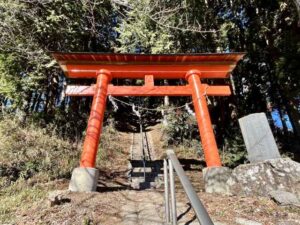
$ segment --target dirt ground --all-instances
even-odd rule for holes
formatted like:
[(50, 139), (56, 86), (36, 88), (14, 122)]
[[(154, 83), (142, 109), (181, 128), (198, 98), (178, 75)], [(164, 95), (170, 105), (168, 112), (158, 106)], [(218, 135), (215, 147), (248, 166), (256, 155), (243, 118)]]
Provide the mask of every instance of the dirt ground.
[[(131, 134), (123, 133), (122, 138), (123, 142), (126, 143), (122, 154), (117, 155), (113, 162), (100, 169), (99, 187), (98, 192), (92, 193), (79, 193), (63, 192), (63, 199), (60, 203), (51, 206), (48, 197), (36, 202), (32, 202), (31, 207), (17, 212), (14, 219), (15, 224), (90, 224), (113, 225), (124, 224), (124, 208), (130, 204), (146, 204), (154, 201), (159, 210), (159, 216), (163, 217), (164, 206), (162, 189), (155, 190), (135, 191), (130, 189), (127, 179), (129, 151), (130, 147)], [(229, 225), (240, 224), (236, 222), (238, 218), (248, 220), (259, 222), (265, 225), (300, 225), (300, 208), (294, 207), (285, 207), (279, 206), (269, 198), (258, 197), (225, 196), (214, 194), (210, 194), (203, 192), (204, 188), (201, 171), (203, 164), (199, 161), (192, 159), (182, 159), (186, 172), (199, 196), (206, 207), (208, 212), (214, 221)], [(186, 221), (182, 224), (191, 224), (195, 219), (193, 212), (178, 180), (176, 182), (176, 191), (177, 201), (179, 206), (178, 213), (179, 222)], [(158, 125), (151, 130), (152, 141), (157, 149), (161, 149), (159, 153), (163, 158), (164, 152), (160, 138), (161, 134)], [(51, 182), (51, 190), (67, 190), (68, 184), (68, 180), (60, 180)], [(150, 194), (154, 192), (162, 197), (153, 200)]]
[[(33, 203), (29, 209), (19, 212), (16, 216), (16, 224), (101, 224), (108, 225), (123, 224), (122, 213), (122, 209), (131, 202), (135, 203), (140, 202), (147, 204), (151, 200), (147, 193), (152, 191), (157, 192), (162, 196), (161, 200), (158, 204), (163, 212), (163, 193), (161, 190), (139, 191), (134, 191), (127, 188), (125, 189), (121, 188), (114, 191), (110, 190), (96, 193), (76, 193), (64, 192), (63, 197), (64, 200), (58, 205), (51, 206), (48, 197), (38, 202)], [(225, 196), (205, 193), (201, 191), (197, 191), (198, 195), (206, 207), (208, 212), (214, 220), (226, 224), (236, 224), (236, 218), (242, 218), (258, 222), (265, 225), (294, 224), (300, 224), (300, 209), (293, 207), (285, 207), (279, 206), (270, 199), (262, 197), (253, 197)], [(177, 182), (176, 186), (177, 194), (177, 203), (179, 205), (178, 215), (179, 221), (184, 220), (191, 221), (195, 220), (193, 211), (190, 206), (184, 193)], [(200, 183), (201, 173), (198, 171), (189, 175), (196, 189), (200, 190), (204, 187), (199, 187)], [(56, 187), (59, 189), (66, 190), (69, 182), (65, 180)], [(136, 195), (136, 199), (128, 199), (129, 194)]]

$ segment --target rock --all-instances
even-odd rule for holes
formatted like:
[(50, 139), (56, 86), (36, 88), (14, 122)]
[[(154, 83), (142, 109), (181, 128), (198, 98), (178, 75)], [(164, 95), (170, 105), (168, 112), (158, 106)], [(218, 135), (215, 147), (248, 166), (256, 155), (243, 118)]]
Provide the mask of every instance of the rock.
[(55, 205), (59, 205), (67, 202), (71, 202), (71, 199), (67, 197), (67, 194), (71, 193), (69, 192), (71, 191), (61, 190), (55, 190), (57, 191), (53, 191), (48, 194), (48, 198), (50, 207), (54, 206)]
[(273, 159), (267, 160), (263, 162), (241, 165), (233, 169), (232, 173), (230, 177), (227, 181), (228, 188), (230, 193), (236, 195), (242, 195), (246, 196), (253, 195), (265, 196), (269, 197), (270, 191), (284, 191), (288, 192), (293, 193), (299, 198), (300, 194), (300, 164), (288, 158), (280, 158), (278, 159)]
[(262, 225), (264, 224), (255, 221), (249, 220), (242, 218), (236, 218), (236, 223), (243, 225)]
[(284, 191), (278, 190), (274, 191), (272, 191), (270, 192), (270, 196), (273, 200), (279, 204), (284, 206), (289, 205), (297, 206), (300, 207), (300, 202), (296, 195), (292, 193)]
[(135, 177), (131, 179), (131, 184), (130, 184), (132, 189), (136, 190), (140, 190), (141, 188), (141, 183), (145, 182), (144, 181), (144, 179), (145, 178)]
[(228, 225), (225, 223), (219, 222), (217, 221), (213, 221), (214, 225)]
[(300, 220), (289, 220), (285, 221), (280, 221), (274, 225), (300, 225)]

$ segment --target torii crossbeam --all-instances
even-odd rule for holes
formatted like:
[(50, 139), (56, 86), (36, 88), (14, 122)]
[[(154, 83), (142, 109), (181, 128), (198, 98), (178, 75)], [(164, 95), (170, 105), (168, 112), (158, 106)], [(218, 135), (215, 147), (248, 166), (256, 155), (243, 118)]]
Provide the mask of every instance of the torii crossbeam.
[[(81, 158), (79, 167), (87, 169), (95, 167), (96, 156), (101, 133), (102, 125), (106, 103), (106, 99), (108, 95), (117, 96), (192, 96), (196, 116), (197, 120), (206, 163), (208, 167), (218, 167), (222, 166), (210, 118), (206, 99), (205, 95), (214, 96), (227, 96), (231, 94), (230, 86), (213, 86), (201, 83), (201, 79), (228, 78), (231, 71), (235, 68), (236, 64), (244, 55), (244, 53), (201, 54), (188, 54), (154, 55), (137, 54), (79, 53), (64, 53), (56, 52), (52, 54), (59, 64), (68, 78), (92, 78), (96, 79), (96, 84), (91, 86), (68, 86), (66, 94), (70, 96), (94, 96)], [(113, 78), (142, 79), (145, 81), (143, 86), (115, 86), (109, 83)], [(154, 79), (186, 79), (189, 84), (182, 86), (155, 86)], [(77, 188), (77, 190), (86, 190), (83, 188)]]

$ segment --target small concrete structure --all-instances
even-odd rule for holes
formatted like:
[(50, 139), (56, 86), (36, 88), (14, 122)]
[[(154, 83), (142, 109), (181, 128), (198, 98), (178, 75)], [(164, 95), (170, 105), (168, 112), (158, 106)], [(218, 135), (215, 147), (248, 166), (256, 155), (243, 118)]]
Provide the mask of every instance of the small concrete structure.
[(229, 188), (226, 182), (229, 178), (231, 174), (231, 170), (229, 168), (225, 167), (207, 167), (203, 169), (203, 177), (205, 185), (205, 192), (210, 193), (220, 193), (225, 194), (229, 193)]
[(93, 168), (88, 168), (78, 167), (73, 170), (71, 180), (69, 185), (69, 189), (70, 191), (79, 192), (89, 192), (96, 191), (97, 187), (99, 172), (97, 169)]
[(248, 158), (251, 163), (263, 162), (265, 160), (280, 158), (281, 157), (278, 150), (276, 143), (271, 130), (265, 113), (254, 113), (239, 119), (239, 122), (244, 140), (247, 150), (248, 154)]

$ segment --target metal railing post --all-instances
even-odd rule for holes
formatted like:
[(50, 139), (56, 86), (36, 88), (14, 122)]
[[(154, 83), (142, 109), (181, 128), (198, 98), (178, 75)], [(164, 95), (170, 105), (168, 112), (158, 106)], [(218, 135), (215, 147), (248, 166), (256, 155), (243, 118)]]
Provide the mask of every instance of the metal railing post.
[(166, 159), (164, 159), (164, 184), (165, 200), (165, 219), (166, 223), (170, 224), (170, 207), (169, 203), (170, 205), (169, 196), (169, 189), (168, 172), (168, 163)]
[(176, 202), (175, 187), (174, 174), (174, 170), (173, 165), (171, 159), (168, 159), (169, 165), (170, 184), (171, 203), (172, 215), (172, 223), (173, 225), (177, 225), (177, 215)]
[[(195, 212), (197, 218), (200, 224), (205, 225), (214, 225), (209, 215), (204, 206), (200, 200), (191, 183), (185, 173), (180, 163), (173, 150), (167, 150), (167, 154), (170, 168), (172, 167), (172, 169), (170, 169), (171, 195), (171, 201), (174, 196), (175, 199), (175, 195), (174, 182), (174, 178), (171, 180), (173, 176), (173, 166), (175, 170), (181, 183), (188, 198)], [(176, 202), (175, 204), (175, 210), (176, 208)], [(172, 211), (173, 209), (173, 203), (172, 205)], [(171, 170), (172, 172), (172, 177), (171, 174)], [(173, 215), (174, 217), (174, 213), (173, 211)], [(173, 222), (173, 224), (177, 224), (175, 223)]]
[(143, 129), (141, 117), (140, 118), (140, 127), (141, 143), (141, 148), (143, 155), (141, 158), (143, 164), (144, 174), (144, 182), (146, 182), (146, 160), (145, 156), (144, 141)]

